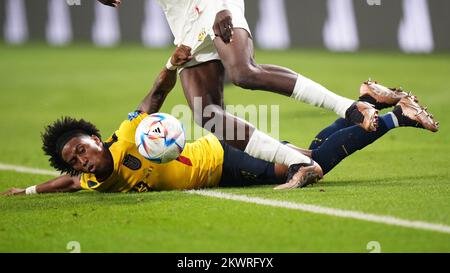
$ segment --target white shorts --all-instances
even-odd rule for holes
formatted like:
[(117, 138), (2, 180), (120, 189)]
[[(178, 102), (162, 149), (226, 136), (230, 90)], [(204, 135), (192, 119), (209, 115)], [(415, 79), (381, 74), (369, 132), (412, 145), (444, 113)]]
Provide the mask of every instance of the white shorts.
[[(193, 59), (184, 65), (179, 67), (178, 71), (181, 72), (183, 68), (198, 65), (198, 64), (213, 60), (220, 60), (219, 55), (214, 45), (213, 41), (216, 37), (213, 31), (213, 26), (216, 14), (217, 8), (209, 5), (214, 5), (209, 1), (205, 1), (207, 2), (204, 7), (199, 7), (204, 9), (198, 19), (193, 22), (189, 31), (181, 43), (190, 47), (191, 46)], [(228, 0), (227, 2), (228, 8), (232, 14), (232, 19), (233, 27), (245, 29), (251, 37), (251, 32), (245, 17), (245, 6), (243, 0)]]

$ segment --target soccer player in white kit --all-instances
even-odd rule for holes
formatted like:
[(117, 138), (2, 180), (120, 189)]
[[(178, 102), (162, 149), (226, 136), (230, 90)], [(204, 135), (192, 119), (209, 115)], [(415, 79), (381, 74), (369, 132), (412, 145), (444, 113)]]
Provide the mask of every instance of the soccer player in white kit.
[[(336, 95), (319, 84), (286, 68), (273, 65), (257, 64), (254, 58), (254, 51), (251, 33), (244, 14), (244, 0), (157, 0), (162, 7), (174, 37), (174, 44), (190, 50), (190, 61), (177, 67), (170, 58), (166, 66), (168, 70), (178, 69), (183, 89), (189, 105), (193, 111), (195, 121), (204, 127), (211, 118), (201, 115), (206, 106), (214, 113), (213, 118), (223, 121), (223, 126), (215, 126), (209, 129), (220, 139), (254, 157), (271, 162), (289, 166), (287, 183), (299, 185), (322, 178), (323, 173), (319, 165), (306, 156), (282, 144), (277, 140), (258, 130), (251, 124), (224, 111), (223, 92), (225, 70), (232, 83), (245, 89), (269, 91), (288, 96), (306, 103), (332, 110), (339, 115), (369, 131), (375, 131), (378, 125), (378, 112), (371, 104), (361, 101), (355, 101)], [(245, 128), (245, 138), (225, 137), (224, 128)], [(97, 0), (106, 5), (117, 7), (121, 4), (121, 0)], [(201, 98), (202, 109), (194, 109), (194, 98)]]

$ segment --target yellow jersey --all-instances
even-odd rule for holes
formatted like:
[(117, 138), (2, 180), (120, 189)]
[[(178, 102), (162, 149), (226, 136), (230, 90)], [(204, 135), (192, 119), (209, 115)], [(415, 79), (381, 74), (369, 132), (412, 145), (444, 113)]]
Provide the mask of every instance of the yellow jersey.
[(127, 192), (131, 191), (144, 192), (154, 190), (158, 191), (163, 190), (175, 190), (194, 189), (218, 186), (222, 173), (222, 168), (224, 153), (222, 146), (217, 138), (213, 135), (209, 134), (191, 143), (186, 144), (179, 158), (168, 163), (160, 164), (152, 162), (143, 157), (138, 151), (135, 142), (135, 131), (141, 120), (145, 118), (148, 114), (136, 112), (134, 116), (122, 122), (119, 129), (112, 136), (106, 140), (105, 145), (109, 150), (112, 156), (114, 163), (114, 169), (112, 174), (104, 181), (97, 181), (95, 174), (83, 173), (80, 180), (82, 189), (93, 190), (103, 192)]

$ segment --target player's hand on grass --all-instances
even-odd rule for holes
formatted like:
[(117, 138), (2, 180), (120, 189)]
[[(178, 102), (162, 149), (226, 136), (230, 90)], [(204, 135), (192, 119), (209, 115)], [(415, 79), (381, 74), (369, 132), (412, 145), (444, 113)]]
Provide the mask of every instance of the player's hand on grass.
[(230, 11), (228, 10), (223, 10), (219, 12), (216, 15), (215, 21), (213, 26), (213, 30), (216, 37), (220, 37), (223, 41), (225, 43), (229, 43), (232, 41), (233, 31), (232, 16)]
[(101, 3), (105, 5), (113, 7), (117, 7), (121, 4), (121, 0), (97, 0)]
[(20, 195), (25, 194), (25, 189), (13, 188), (11, 188), (6, 191), (1, 193), (3, 195), (9, 196), (16, 195)]
[(179, 45), (174, 52), (171, 57), (171, 61), (172, 65), (177, 66), (177, 67), (182, 65), (188, 62), (192, 59), (191, 50), (191, 48), (185, 45)]

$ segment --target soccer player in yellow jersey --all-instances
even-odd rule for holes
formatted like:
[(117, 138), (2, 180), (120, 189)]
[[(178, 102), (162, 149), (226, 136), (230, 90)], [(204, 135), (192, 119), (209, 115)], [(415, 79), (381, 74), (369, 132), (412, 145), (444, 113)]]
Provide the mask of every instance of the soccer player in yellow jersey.
[[(46, 128), (42, 136), (44, 152), (50, 156), (50, 165), (65, 174), (47, 182), (24, 189), (11, 188), (2, 194), (7, 195), (61, 192), (72, 192), (84, 189), (102, 192), (136, 192), (195, 189), (213, 187), (242, 186), (283, 183), (290, 180), (287, 166), (272, 163), (257, 159), (217, 139), (214, 135), (210, 134), (186, 145), (179, 158), (168, 163), (162, 164), (154, 163), (142, 157), (137, 150), (134, 140), (135, 131), (140, 121), (146, 116), (159, 110), (166, 96), (172, 89), (176, 81), (176, 71), (165, 68), (158, 77), (151, 91), (143, 100), (136, 111), (129, 114), (128, 119), (122, 122), (118, 130), (103, 142), (97, 128), (92, 124), (82, 119), (78, 120), (67, 117), (58, 120)], [(420, 106), (415, 97), (400, 90), (390, 89), (373, 82), (364, 82), (360, 89), (360, 100), (370, 101), (378, 109), (394, 107), (393, 111), (381, 116), (378, 130), (370, 133), (344, 119), (340, 118), (320, 132), (312, 142), (308, 150), (304, 150), (287, 143), (291, 148), (299, 150), (319, 164), (320, 172), (327, 173), (346, 157), (372, 143), (389, 131), (397, 127), (410, 127), (423, 128), (433, 132), (438, 131), (438, 124), (427, 110)], [(175, 66), (185, 62), (191, 58), (189, 48), (181, 46), (177, 48), (170, 62)], [(308, 179), (299, 179), (308, 182), (303, 184), (289, 183), (278, 185), (275, 189), (287, 189), (307, 186), (316, 181)], [(303, 173), (300, 165), (300, 171), (294, 174)]]
[[(143, 100), (135, 112), (130, 113), (127, 120), (123, 121), (113, 135), (103, 141), (98, 130), (95, 125), (82, 119), (78, 120), (68, 117), (61, 118), (45, 128), (42, 138), (44, 151), (49, 157), (50, 165), (63, 174), (56, 178), (42, 184), (24, 189), (11, 189), (3, 193), (7, 195), (16, 194), (63, 192), (72, 192), (84, 189), (102, 192), (143, 192), (157, 190), (170, 190), (193, 189), (226, 185), (236, 185), (251, 184), (251, 180), (257, 183), (276, 183), (284, 180), (287, 167), (281, 165), (276, 167), (271, 163), (260, 160), (255, 160), (245, 153), (225, 144), (213, 135), (209, 134), (191, 143), (187, 143), (179, 158), (168, 163), (158, 164), (150, 161), (141, 156), (137, 150), (135, 142), (135, 131), (140, 121), (150, 113), (158, 112), (167, 94), (175, 84), (177, 75), (176, 71), (165, 68), (160, 74), (150, 92)], [(185, 62), (191, 58), (188, 49), (184, 47), (178, 47), (171, 63), (178, 65)], [(241, 163), (239, 164), (225, 164), (226, 157), (229, 163)]]
[[(187, 143), (179, 158), (170, 162), (163, 164), (154, 163), (141, 156), (137, 150), (134, 138), (136, 128), (142, 119), (148, 114), (138, 111), (129, 114), (129, 119), (122, 122), (118, 130), (110, 137), (102, 142), (98, 131), (93, 124), (83, 120), (76, 120), (68, 117), (58, 120), (49, 127), (44, 135), (44, 149), (51, 157), (51, 164), (57, 169), (68, 174), (50, 182), (52, 190), (63, 191), (70, 189), (76, 190), (83, 189), (105, 192), (144, 192), (149, 191), (195, 189), (219, 186), (225, 176), (223, 172), (231, 171), (231, 168), (224, 170), (224, 154), (234, 153), (233, 157), (247, 155), (235, 149), (230, 150), (211, 133), (191, 143)], [(253, 171), (254, 178), (268, 180), (272, 179), (272, 183), (276, 182), (273, 166), (263, 161), (259, 161), (262, 167), (261, 171)], [(69, 188), (52, 187), (55, 185), (70, 186)], [(43, 192), (44, 186), (40, 186), (37, 192)], [(239, 180), (236, 176), (232, 178)]]
[[(118, 192), (160, 190), (169, 190), (192, 189), (218, 186), (222, 175), (222, 169), (224, 154), (224, 149), (218, 139), (211, 134), (201, 138), (192, 143), (187, 143), (179, 158), (165, 164), (154, 163), (146, 159), (137, 151), (135, 141), (135, 131), (141, 120), (146, 117), (147, 113), (134, 112), (129, 115), (129, 119), (122, 122), (119, 129), (108, 139), (104, 142), (103, 147), (107, 149), (112, 159), (113, 171), (109, 172), (106, 179), (97, 178), (94, 163), (81, 162), (87, 166), (87, 171), (80, 175), (80, 188), (108, 192)], [(68, 149), (62, 149), (62, 155), (69, 163), (74, 155), (69, 148), (73, 146), (69, 143)], [(67, 123), (78, 124), (81, 122), (67, 118), (52, 126)]]

